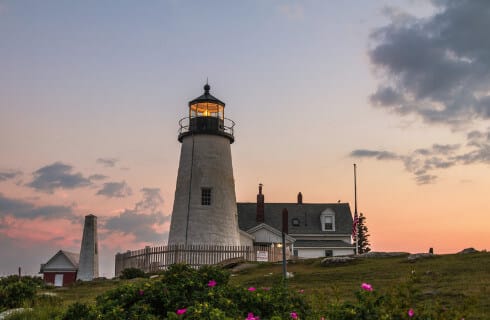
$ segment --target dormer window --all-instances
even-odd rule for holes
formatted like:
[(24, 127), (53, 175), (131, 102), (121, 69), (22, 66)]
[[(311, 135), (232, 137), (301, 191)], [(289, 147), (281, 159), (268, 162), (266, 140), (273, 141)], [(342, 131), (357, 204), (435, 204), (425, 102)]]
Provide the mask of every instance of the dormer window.
[(320, 218), (320, 222), (322, 227), (322, 231), (335, 231), (335, 212), (331, 209), (326, 209), (321, 213)]

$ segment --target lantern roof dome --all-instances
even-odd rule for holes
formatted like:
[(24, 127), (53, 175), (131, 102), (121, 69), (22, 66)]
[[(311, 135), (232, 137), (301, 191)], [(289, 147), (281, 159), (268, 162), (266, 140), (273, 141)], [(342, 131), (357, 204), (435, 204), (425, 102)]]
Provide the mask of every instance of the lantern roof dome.
[(215, 97), (209, 93), (210, 89), (210, 86), (207, 82), (206, 85), (204, 87), (204, 94), (196, 98), (189, 102), (189, 106), (194, 104), (199, 103), (209, 102), (218, 104), (223, 106), (224, 108), (225, 104), (225, 103)]

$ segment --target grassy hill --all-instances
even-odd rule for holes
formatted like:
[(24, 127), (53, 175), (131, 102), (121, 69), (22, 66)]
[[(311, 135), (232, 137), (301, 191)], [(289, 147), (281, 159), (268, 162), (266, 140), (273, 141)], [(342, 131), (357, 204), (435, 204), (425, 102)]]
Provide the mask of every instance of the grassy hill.
[[(321, 259), (313, 259), (288, 263), (288, 271), (293, 272), (294, 277), (288, 280), (288, 286), (293, 290), (301, 291), (312, 305), (320, 311), (329, 303), (334, 302), (353, 301), (355, 297), (355, 292), (359, 290), (361, 283), (370, 283), (378, 293), (388, 293), (399, 288), (403, 288), (409, 280), (417, 292), (418, 303), (432, 303), (438, 301), (444, 308), (461, 310), (466, 315), (465, 319), (490, 319), (490, 253), (483, 252), (468, 254), (441, 255), (412, 262), (408, 262), (406, 257), (358, 259), (349, 264), (324, 267), (320, 263)], [(230, 282), (243, 286), (270, 287), (280, 284), (282, 279), (282, 266), (278, 264), (260, 264), (233, 274)], [(110, 280), (106, 281), (78, 284), (68, 288), (51, 289), (62, 297), (65, 305), (77, 301), (88, 302), (93, 301), (97, 295), (124, 282), (137, 280)]]

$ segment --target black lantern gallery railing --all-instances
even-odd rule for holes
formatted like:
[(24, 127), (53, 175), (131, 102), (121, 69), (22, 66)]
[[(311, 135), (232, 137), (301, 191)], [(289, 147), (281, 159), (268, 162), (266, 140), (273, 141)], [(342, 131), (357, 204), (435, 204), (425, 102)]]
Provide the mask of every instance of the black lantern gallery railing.
[(234, 130), (235, 122), (227, 118), (221, 119), (217, 117), (203, 116), (205, 117), (188, 117), (182, 118), (179, 122), (179, 134), (178, 139), (181, 143), (184, 136), (195, 134), (208, 134), (221, 135), (226, 137), (230, 139), (231, 143), (235, 142), (234, 141)]

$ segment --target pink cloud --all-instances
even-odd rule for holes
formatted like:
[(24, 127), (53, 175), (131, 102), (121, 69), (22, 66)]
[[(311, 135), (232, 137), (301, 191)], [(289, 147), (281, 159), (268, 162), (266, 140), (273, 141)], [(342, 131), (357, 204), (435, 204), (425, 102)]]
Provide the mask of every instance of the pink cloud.
[(7, 215), (3, 220), (3, 224), (7, 227), (0, 230), (1, 233), (12, 239), (18, 240), (19, 245), (23, 247), (29, 247), (35, 244), (44, 243), (55, 244), (62, 247), (72, 247), (80, 242), (82, 235), (82, 225), (74, 224), (70, 221), (65, 219), (49, 220), (45, 220), (41, 218), (31, 219), (18, 219)]

